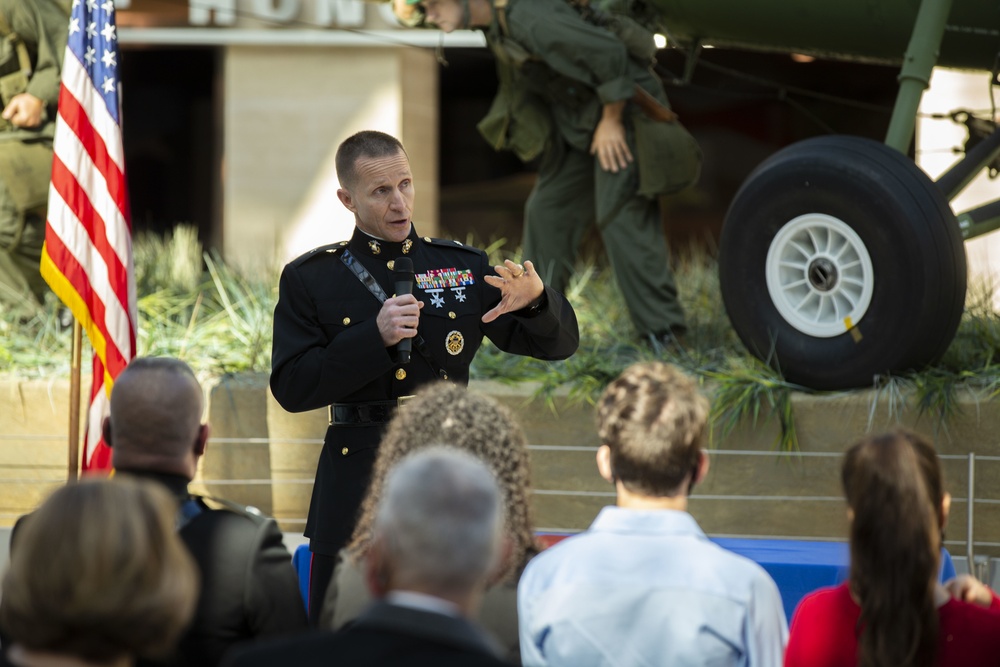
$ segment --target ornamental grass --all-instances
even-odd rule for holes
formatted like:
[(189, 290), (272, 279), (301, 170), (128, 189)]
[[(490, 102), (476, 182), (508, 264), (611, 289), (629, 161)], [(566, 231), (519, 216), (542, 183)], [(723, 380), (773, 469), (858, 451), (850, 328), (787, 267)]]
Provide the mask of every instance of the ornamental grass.
[[(516, 383), (533, 382), (538, 396), (551, 400), (561, 390), (574, 400), (593, 401), (607, 384), (632, 362), (661, 359), (678, 365), (700, 378), (713, 396), (713, 431), (724, 436), (740, 422), (776, 419), (780, 427), (775, 449), (792, 452), (798, 448), (791, 398), (795, 392), (816, 393), (784, 381), (777, 370), (746, 353), (730, 324), (722, 305), (716, 261), (704, 249), (690, 247), (679, 252), (674, 264), (682, 304), (688, 316), (689, 329), (684, 350), (653, 349), (637, 338), (610, 270), (597, 260), (583, 260), (567, 292), (576, 310), (581, 330), (580, 350), (567, 361), (551, 363), (502, 353), (486, 340), (471, 369), (473, 378)], [(184, 358), (202, 377), (248, 372), (269, 372), (273, 313), (280, 267), (245, 272), (224, 262), (216, 253), (204, 251), (193, 228), (182, 224), (165, 236), (140, 234), (133, 240), (139, 315), (138, 354)], [(959, 392), (967, 392), (987, 402), (1000, 393), (1000, 319), (994, 307), (994, 284), (971, 284), (965, 312), (956, 338), (938, 365), (913, 374), (877, 379), (872, 401), (888, 397), (891, 405), (914, 400), (919, 410), (945, 426), (960, 413)], [(63, 377), (69, 375), (71, 330), (60, 324), (59, 305), (51, 294), (44, 310), (27, 321), (0, 314), (0, 372), (16, 377)], [(501, 238), (485, 245), (494, 263), (519, 255)], [(85, 369), (91, 351), (85, 346)]]

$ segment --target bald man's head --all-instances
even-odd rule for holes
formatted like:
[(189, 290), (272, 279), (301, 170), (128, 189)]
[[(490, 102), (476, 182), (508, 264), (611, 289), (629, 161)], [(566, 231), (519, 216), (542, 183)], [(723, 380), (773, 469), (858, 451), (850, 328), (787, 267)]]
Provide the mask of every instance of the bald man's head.
[(110, 403), (110, 415), (104, 425), (106, 441), (112, 446), (114, 467), (119, 469), (145, 470), (194, 476), (198, 457), (203, 454), (208, 431), (207, 425), (202, 424), (203, 400), (202, 390), (191, 368), (182, 361), (170, 358), (147, 357), (134, 359), (115, 381)]

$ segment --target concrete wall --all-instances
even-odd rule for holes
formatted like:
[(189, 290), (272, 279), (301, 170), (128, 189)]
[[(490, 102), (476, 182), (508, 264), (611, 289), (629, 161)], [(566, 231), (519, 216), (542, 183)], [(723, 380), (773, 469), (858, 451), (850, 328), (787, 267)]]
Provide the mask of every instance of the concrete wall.
[[(793, 456), (771, 454), (780, 431), (776, 421), (762, 416), (756, 425), (745, 422), (725, 438), (716, 430), (710, 475), (695, 491), (690, 508), (708, 533), (719, 535), (763, 535), (843, 539), (846, 535), (845, 511), (839, 487), (840, 452), (859, 434), (903, 423), (932, 437), (944, 461), (947, 486), (954, 497), (951, 523), (946, 532), (953, 551), (963, 554), (967, 527), (968, 453), (977, 454), (976, 494), (979, 498), (1000, 499), (1000, 462), (983, 458), (1000, 456), (1000, 403), (968, 394), (960, 398), (960, 412), (947, 426), (919, 413), (910, 402), (871, 391), (824, 396), (796, 395), (792, 405), (801, 454)], [(286, 530), (301, 532), (327, 419), (325, 410), (293, 415), (282, 410), (268, 393), (266, 375), (242, 375), (218, 379), (206, 385), (213, 436), (195, 487), (206, 493), (257, 506), (278, 518)], [(573, 531), (586, 528), (601, 507), (613, 501), (612, 489), (597, 475), (593, 459), (597, 444), (591, 405), (556, 396), (554, 408), (533, 396), (531, 387), (476, 382), (472, 390), (490, 394), (512, 409), (524, 426), (531, 446), (535, 523), (539, 529)], [(0, 384), (6, 408), (0, 416), (0, 525), (34, 507), (48, 490), (65, 478), (66, 382), (11, 381)], [(992, 504), (977, 504), (974, 517), (976, 542), (1000, 543), (1000, 515)], [(1000, 554), (997, 548), (983, 548), (976, 552)]]
[[(65, 482), (68, 476), (69, 382), (65, 380), (28, 380), (8, 379), (0, 383), (0, 486), (0, 525), (10, 526), (21, 515), (33, 509), (52, 490)], [(89, 377), (82, 386), (89, 387)]]
[[(714, 432), (711, 468), (706, 480), (694, 490), (690, 509), (707, 532), (717, 535), (768, 535), (825, 539), (846, 537), (845, 509), (839, 484), (840, 454), (858, 435), (903, 424), (930, 436), (942, 457), (948, 487), (954, 498), (947, 538), (955, 543), (965, 541), (967, 520), (968, 462), (947, 457), (1000, 455), (1000, 405), (968, 395), (960, 398), (961, 412), (946, 428), (928, 416), (921, 416), (912, 401), (904, 402), (868, 390), (828, 396), (795, 395), (793, 411), (801, 455), (786, 456), (757, 453), (773, 451), (781, 431), (777, 421), (762, 414), (756, 425), (744, 422), (725, 438), (717, 427)], [(523, 391), (490, 387), (491, 392), (517, 411), (533, 445), (559, 445), (566, 449), (532, 451), (535, 517), (538, 527), (557, 530), (584, 530), (602, 506), (612, 501), (610, 487), (595, 473), (594, 452), (599, 443), (594, 433), (592, 409), (587, 405), (568, 405), (559, 401), (558, 416), (536, 401), (526, 404)], [(979, 498), (1000, 498), (1000, 461), (981, 460), (977, 463), (976, 492)], [(977, 542), (997, 542), (1000, 537), (1000, 516), (992, 505), (976, 505), (975, 534)], [(581, 491), (592, 495), (560, 495), (560, 491)], [(951, 548), (963, 553), (964, 547), (952, 543)], [(592, 449), (576, 451), (581, 446)]]
[(354, 218), (337, 199), (338, 180), (334, 163), (335, 150), (343, 139), (360, 130), (377, 129), (399, 137), (408, 149), (418, 191), (414, 218), (422, 235), (437, 235), (437, 65), (431, 52), (415, 48), (380, 48), (261, 46), (229, 46), (225, 50), (223, 80), (223, 225), (221, 243), (227, 260), (245, 267), (279, 265), (313, 247), (348, 238), (353, 231)]

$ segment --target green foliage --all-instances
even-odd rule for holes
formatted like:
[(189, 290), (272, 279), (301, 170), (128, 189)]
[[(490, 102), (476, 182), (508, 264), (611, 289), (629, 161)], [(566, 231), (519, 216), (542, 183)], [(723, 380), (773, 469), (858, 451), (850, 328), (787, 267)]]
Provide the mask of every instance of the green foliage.
[[(200, 372), (215, 374), (269, 370), (273, 307), (276, 297), (277, 272), (271, 270), (250, 274), (225, 265), (217, 255), (204, 253), (193, 227), (179, 226), (166, 237), (140, 233), (134, 240), (134, 256), (139, 320), (137, 348), (139, 355), (167, 355), (184, 359)], [(59, 305), (52, 296), (41, 314), (26, 322), (19, 321), (12, 315), (0, 319), (0, 370), (27, 376), (65, 375), (70, 367), (71, 329), (59, 325)]]
[[(659, 359), (676, 364), (701, 379), (713, 397), (713, 439), (725, 438), (741, 422), (754, 425), (775, 418), (781, 430), (774, 447), (790, 452), (799, 448), (791, 399), (794, 392), (809, 391), (785, 382), (774, 369), (750, 356), (743, 348), (724, 314), (716, 263), (704, 250), (689, 248), (675, 262), (681, 302), (690, 325), (684, 348), (655, 349), (638, 339), (610, 270), (594, 261), (584, 262), (571, 282), (567, 295), (577, 311), (581, 334), (580, 350), (567, 361), (552, 363), (502, 353), (486, 340), (472, 367), (472, 377), (510, 382), (535, 382), (540, 395), (550, 400), (562, 389), (574, 400), (593, 402), (606, 385), (624, 369), (637, 361)], [(244, 272), (203, 251), (194, 228), (180, 226), (167, 236), (139, 235), (134, 244), (139, 315), (138, 352), (143, 355), (172, 355), (186, 360), (199, 372), (215, 374), (269, 370), (273, 311), (277, 293), (277, 269)], [(1000, 395), (1000, 319), (993, 307), (994, 285), (980, 284), (971, 286), (966, 311), (954, 342), (936, 367), (902, 377), (880, 378), (874, 387), (873, 413), (879, 399), (888, 399), (890, 417), (910, 398), (915, 399), (919, 410), (940, 430), (959, 413), (958, 394), (965, 391), (989, 401)], [(53, 298), (42, 313), (23, 323), (11, 315), (0, 316), (0, 371), (28, 376), (63, 376), (69, 371), (71, 332), (59, 323), (59, 306)], [(520, 260), (520, 249), (511, 250), (505, 239), (495, 239), (485, 246), (494, 265), (508, 258)]]
[(29, 376), (64, 375), (69, 373), (70, 363), (71, 333), (60, 327), (58, 310), (53, 296), (48, 308), (42, 310), (26, 321), (22, 321), (16, 314), (4, 313), (0, 315), (0, 372), (15, 372), (20, 375)]
[(756, 427), (761, 419), (777, 418), (780, 430), (772, 448), (782, 451), (797, 451), (799, 447), (791, 400), (793, 391), (802, 391), (801, 387), (783, 381), (772, 368), (755, 358), (746, 356), (742, 358), (733, 358), (724, 370), (701, 369), (701, 374), (715, 387), (711, 417), (712, 439), (727, 437), (741, 422)]
[(177, 294), (190, 294), (196, 292), (203, 278), (203, 266), (202, 261), (203, 249), (197, 235), (197, 229), (188, 225), (179, 225), (163, 236), (141, 232), (136, 235), (133, 245), (133, 256), (137, 293), (141, 295), (149, 295), (161, 292)]
[[(968, 370), (991, 369), (1000, 359), (1000, 320), (994, 308), (994, 296), (996, 292), (996, 285), (991, 281), (971, 283), (969, 287), (962, 321), (956, 336), (936, 368), (947, 373), (961, 374)], [(991, 371), (991, 375), (997, 374)]]
[(974, 378), (976, 374), (959, 372), (953, 373), (943, 369), (931, 368), (913, 377), (916, 392), (918, 412), (921, 416), (929, 415), (935, 421), (934, 426), (935, 430), (947, 429), (948, 422), (961, 413), (961, 407), (957, 400), (958, 389)]
[(220, 374), (242, 371), (269, 371), (273, 308), (276, 294), (276, 278), (271, 271), (255, 276), (249, 276), (225, 264), (214, 254), (203, 254), (204, 269), (194, 290), (187, 293), (170, 284), (139, 298), (140, 323), (138, 349), (140, 355), (174, 356), (184, 359), (199, 370)]

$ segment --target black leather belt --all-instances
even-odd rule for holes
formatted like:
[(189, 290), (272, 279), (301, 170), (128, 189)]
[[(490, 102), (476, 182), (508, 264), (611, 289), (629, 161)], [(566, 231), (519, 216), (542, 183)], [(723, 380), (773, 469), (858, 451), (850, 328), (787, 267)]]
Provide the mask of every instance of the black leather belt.
[(413, 397), (405, 396), (395, 400), (385, 401), (377, 401), (362, 403), (336, 403), (329, 406), (329, 425), (349, 425), (380, 424), (389, 422), (395, 414), (397, 408), (403, 405)]

